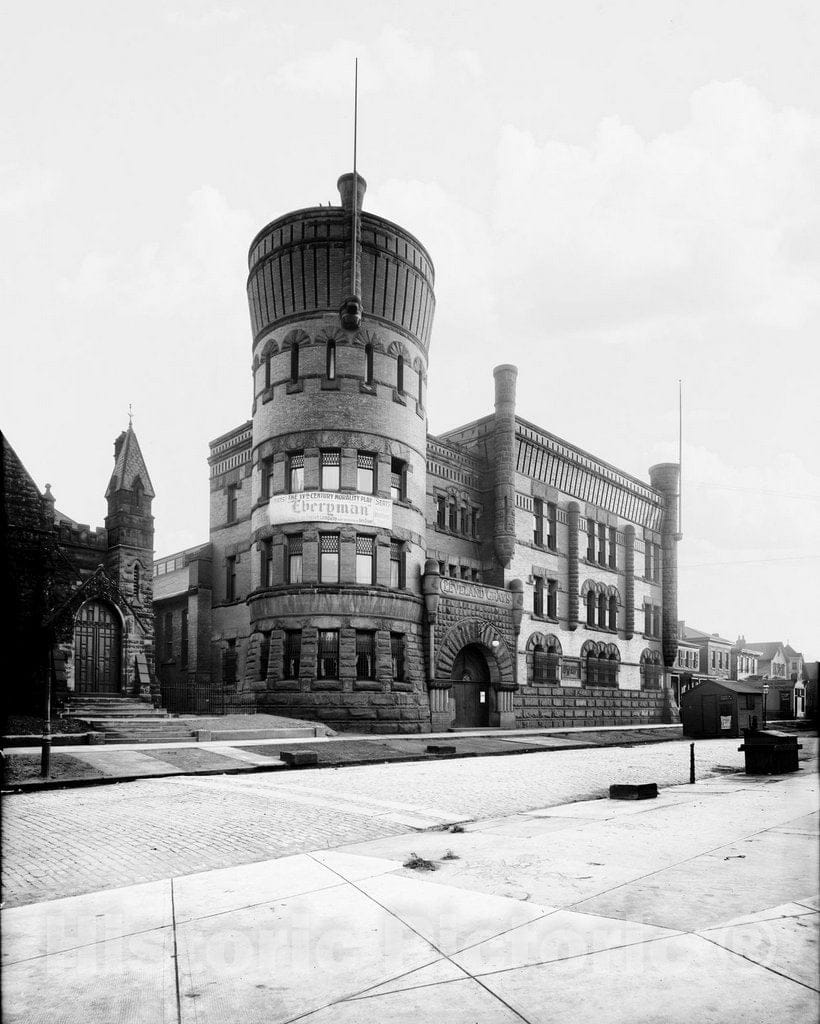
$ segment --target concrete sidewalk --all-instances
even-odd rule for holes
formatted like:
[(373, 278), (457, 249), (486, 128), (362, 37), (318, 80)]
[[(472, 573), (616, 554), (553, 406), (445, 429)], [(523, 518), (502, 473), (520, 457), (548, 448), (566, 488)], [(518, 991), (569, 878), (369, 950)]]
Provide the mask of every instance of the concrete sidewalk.
[[(346, 735), (249, 740), (227, 740), (196, 743), (181, 742), (81, 747), (52, 750), (53, 778), (39, 778), (40, 746), (8, 748), (5, 753), (12, 770), (3, 784), (3, 790), (27, 791), (128, 781), (150, 777), (159, 778), (178, 775), (240, 774), (289, 768), (280, 758), (280, 751), (312, 749), (318, 753), (318, 767), (335, 767), (385, 761), (412, 761), (443, 757), (466, 757), (517, 754), (549, 750), (584, 749), (605, 746), (626, 746), (682, 739), (681, 725), (657, 725), (563, 729), (511, 730), (492, 729), (417, 735)], [(427, 754), (428, 745), (455, 746), (455, 754)], [(31, 777), (20, 779), (21, 770), (15, 773), (15, 763), (26, 768)]]
[[(474, 823), (461, 832), (434, 830), (3, 910), (4, 1018), (10, 1022), (277, 1022), (415, 1022), (433, 1016), (449, 1024), (527, 1022), (712, 1022), (716, 1024), (815, 1021), (818, 1013), (818, 779), (813, 770), (768, 779), (731, 774), (663, 790), (658, 800), (637, 802), (586, 801)], [(434, 872), (403, 867), (411, 855), (434, 864)]]

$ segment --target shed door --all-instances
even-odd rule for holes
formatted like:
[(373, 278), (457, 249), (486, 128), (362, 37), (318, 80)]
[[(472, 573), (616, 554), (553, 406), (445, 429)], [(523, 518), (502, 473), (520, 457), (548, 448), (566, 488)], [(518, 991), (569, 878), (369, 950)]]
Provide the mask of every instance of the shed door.
[(703, 731), (704, 735), (719, 735), (720, 729), (718, 710), (718, 696), (713, 694), (705, 694), (702, 699), (703, 705)]

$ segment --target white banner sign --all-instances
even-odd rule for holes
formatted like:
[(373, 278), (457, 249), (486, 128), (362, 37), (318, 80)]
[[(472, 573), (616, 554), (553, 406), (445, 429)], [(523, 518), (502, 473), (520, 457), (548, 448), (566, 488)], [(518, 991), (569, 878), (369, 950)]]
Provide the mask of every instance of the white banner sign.
[(351, 524), (392, 529), (392, 500), (365, 494), (330, 492), (307, 491), (273, 496), (268, 505), (272, 525), (313, 521), (324, 523)]

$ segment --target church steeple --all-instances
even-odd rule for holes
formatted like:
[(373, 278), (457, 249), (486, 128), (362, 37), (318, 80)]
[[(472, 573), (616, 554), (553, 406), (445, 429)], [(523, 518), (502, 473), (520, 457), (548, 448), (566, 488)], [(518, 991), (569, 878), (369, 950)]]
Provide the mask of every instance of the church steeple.
[(150, 611), (152, 598), (152, 582), (154, 523), (151, 506), (155, 494), (140, 446), (130, 421), (128, 427), (114, 441), (114, 469), (105, 494), (108, 506), (105, 524), (108, 534), (106, 569), (126, 597), (130, 598), (136, 607)]

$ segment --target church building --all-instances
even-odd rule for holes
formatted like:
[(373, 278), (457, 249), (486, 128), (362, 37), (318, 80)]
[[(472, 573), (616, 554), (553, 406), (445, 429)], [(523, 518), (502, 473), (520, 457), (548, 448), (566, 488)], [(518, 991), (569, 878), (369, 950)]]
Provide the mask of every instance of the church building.
[(166, 685), (183, 675), (191, 687), (220, 687), (260, 711), (324, 722), (331, 728), (388, 733), (493, 726), (505, 728), (670, 722), (679, 720), (668, 680), (677, 652), (677, 463), (654, 465), (642, 482), (516, 414), (516, 367), (495, 367), (493, 412), (439, 436), (427, 432), (428, 361), (435, 304), (433, 263), (422, 243), (401, 227), (362, 209), (365, 181), (349, 173), (339, 179), (340, 206), (302, 209), (280, 217), (262, 229), (250, 245), (248, 289), (252, 331), (251, 418), (210, 443), (210, 543), (159, 560), (154, 564), (159, 676)]
[(152, 604), (153, 520), (151, 509), (154, 492), (137, 438), (131, 425), (114, 442), (114, 468), (105, 493), (108, 513), (103, 527), (94, 529), (59, 511), (48, 483), (42, 493), (5, 436), (0, 434), (0, 533), (0, 583), (7, 605), (2, 624), (8, 632), (1, 646), (0, 676), (8, 683), (3, 697), (6, 711), (40, 714), (44, 706), (46, 680), (50, 681), (54, 703), (93, 702), (101, 699), (131, 697), (150, 703), (160, 699), (153, 668), (154, 617)]

